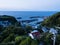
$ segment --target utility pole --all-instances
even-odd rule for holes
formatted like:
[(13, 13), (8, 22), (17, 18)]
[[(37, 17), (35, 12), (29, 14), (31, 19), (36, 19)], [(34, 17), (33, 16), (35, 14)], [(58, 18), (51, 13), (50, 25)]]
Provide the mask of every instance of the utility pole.
[(53, 38), (53, 45), (55, 45), (56, 39), (56, 35), (54, 33)]

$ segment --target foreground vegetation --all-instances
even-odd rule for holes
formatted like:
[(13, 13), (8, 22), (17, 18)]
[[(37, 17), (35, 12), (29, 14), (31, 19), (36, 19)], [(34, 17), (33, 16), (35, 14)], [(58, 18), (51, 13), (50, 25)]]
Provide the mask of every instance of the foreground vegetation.
[[(10, 16), (9, 16), (3, 15), (5, 16), (0, 16), (0, 20), (1, 18), (0, 22), (1, 21), (7, 21), (12, 24), (4, 27), (3, 25), (0, 25), (0, 45), (38, 45), (42, 42), (44, 43), (42, 44), (48, 45), (52, 45), (53, 44), (53, 40), (51, 39), (53, 35), (47, 32), (45, 33), (40, 30), (42, 30), (40, 26), (39, 26), (37, 30), (42, 33), (40, 34), (44, 36), (40, 36), (42, 37), (38, 39), (31, 39), (31, 37), (29, 37), (28, 33), (30, 33), (33, 29), (31, 26), (27, 25), (26, 24), (25, 28), (22, 27), (20, 23), (20, 22), (17, 21), (14, 17)], [(41, 24), (43, 26), (49, 27), (49, 28), (57, 26), (60, 27), (60, 12), (57, 13), (51, 16), (44, 20)], [(58, 34), (56, 38), (57, 38), (56, 41), (56, 45), (60, 45), (60, 33), (59, 34), (58, 32)], [(59, 28), (58, 31), (59, 33), (60, 32), (60, 30)]]

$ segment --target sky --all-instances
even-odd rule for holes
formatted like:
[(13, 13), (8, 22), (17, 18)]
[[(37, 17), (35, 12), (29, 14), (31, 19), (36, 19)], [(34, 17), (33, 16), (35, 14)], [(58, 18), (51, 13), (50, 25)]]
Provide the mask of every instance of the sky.
[(0, 0), (0, 11), (60, 11), (60, 0)]

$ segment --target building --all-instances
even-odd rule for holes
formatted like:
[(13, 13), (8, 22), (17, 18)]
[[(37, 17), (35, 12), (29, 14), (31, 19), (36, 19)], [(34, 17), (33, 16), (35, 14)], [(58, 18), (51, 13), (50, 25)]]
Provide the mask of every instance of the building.
[(57, 34), (58, 33), (56, 29), (52, 28), (51, 28), (49, 32), (49, 33), (53, 34)]
[(49, 29), (45, 27), (42, 27), (42, 31), (45, 33), (49, 31)]
[(29, 36), (33, 39), (38, 39), (40, 36), (40, 32), (36, 30), (32, 31), (30, 34), (29, 32)]

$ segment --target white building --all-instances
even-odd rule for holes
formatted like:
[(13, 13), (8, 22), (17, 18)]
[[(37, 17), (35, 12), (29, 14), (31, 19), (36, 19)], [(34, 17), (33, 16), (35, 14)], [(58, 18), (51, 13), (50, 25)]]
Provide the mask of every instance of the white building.
[(39, 38), (40, 34), (40, 32), (36, 30), (32, 31), (30, 34), (29, 32), (29, 36), (33, 39)]
[(49, 33), (53, 34), (57, 34), (58, 33), (57, 30), (56, 30), (53, 28), (51, 28), (49, 32)]

